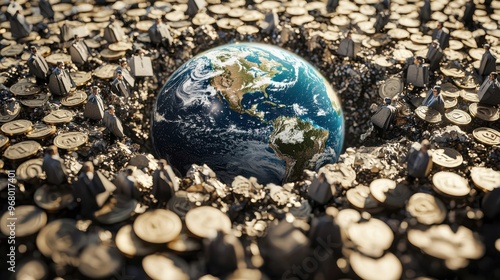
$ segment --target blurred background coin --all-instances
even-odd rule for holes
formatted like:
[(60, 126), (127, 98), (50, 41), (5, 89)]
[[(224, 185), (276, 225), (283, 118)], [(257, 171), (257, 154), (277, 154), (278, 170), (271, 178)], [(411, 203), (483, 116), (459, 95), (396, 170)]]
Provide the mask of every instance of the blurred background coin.
[(450, 197), (462, 197), (467, 196), (470, 192), (470, 188), (467, 180), (461, 176), (455, 173), (446, 171), (442, 171), (433, 175), (432, 179), (433, 187), (437, 192)]
[(15, 207), (15, 211), (5, 211), (0, 219), (2, 223), (0, 227), (1, 232), (6, 236), (9, 236), (11, 230), (8, 226), (12, 220), (10, 220), (15, 218), (15, 231), (16, 237), (20, 237), (19, 238), (31, 235), (36, 233), (46, 225), (47, 221), (47, 216), (45, 212), (39, 208), (35, 206), (31, 205), (20, 205)]
[(207, 206), (203, 206), (191, 209), (185, 216), (186, 226), (193, 235), (203, 238), (206, 238), (212, 235), (215, 231), (220, 230), (225, 232), (229, 232), (232, 226), (231, 222), (228, 216), (217, 209), (213, 207)]
[(476, 187), (486, 192), (491, 191), (496, 188), (500, 188), (500, 172), (494, 170), (490, 168), (482, 167), (473, 167), (470, 172), (471, 179)]
[(424, 193), (416, 193), (411, 196), (406, 205), (406, 209), (412, 217), (415, 217), (418, 222), (426, 225), (439, 224), (443, 222), (447, 214), (446, 207), (442, 201), (438, 198), (430, 194)]
[(33, 141), (23, 141), (10, 146), (5, 150), (3, 156), (8, 159), (13, 160), (18, 160), (30, 157), (34, 155), (41, 149), (41, 145), (37, 142)]
[(179, 217), (174, 213), (168, 210), (160, 209), (155, 209), (155, 210), (147, 212), (139, 216), (134, 222), (134, 231), (140, 239), (150, 243), (166, 243), (173, 240), (180, 234), (182, 227), (182, 223)]

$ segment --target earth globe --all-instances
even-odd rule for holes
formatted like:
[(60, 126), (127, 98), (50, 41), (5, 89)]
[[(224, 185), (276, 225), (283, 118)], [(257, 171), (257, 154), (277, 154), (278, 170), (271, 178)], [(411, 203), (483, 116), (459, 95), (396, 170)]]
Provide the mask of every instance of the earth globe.
[(207, 164), (223, 182), (230, 184), (235, 176), (255, 177), (262, 184), (272, 183), (279, 184), (301, 178), (304, 169), (317, 170), (325, 164), (336, 162), (343, 144), (344, 134), (344, 120), (339, 98), (325, 78), (309, 63), (295, 54), (274, 46), (254, 43), (236, 43), (213, 48), (190, 59), (170, 76), (158, 95), (153, 113), (151, 130), (153, 146), (158, 156), (165, 159), (181, 172), (186, 172), (192, 164)]

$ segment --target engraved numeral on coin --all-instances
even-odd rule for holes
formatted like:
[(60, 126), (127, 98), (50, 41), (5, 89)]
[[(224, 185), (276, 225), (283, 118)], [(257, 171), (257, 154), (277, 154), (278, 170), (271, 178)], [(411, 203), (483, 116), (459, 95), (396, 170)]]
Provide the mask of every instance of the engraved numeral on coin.
[(491, 132), (485, 131), (487, 132), (483, 132), (482, 136), (487, 139), (493, 142), (496, 142), (498, 140), (499, 136)]
[(24, 147), (21, 146), (19, 146), (15, 148), (15, 151), (19, 152), (17, 153), (19, 154), (23, 154), (28, 153), (28, 149), (27, 151)]
[(439, 153), (435, 155), (439, 160), (449, 163), (453, 163), (456, 159), (452, 158), (449, 156), (445, 154)]
[(67, 113), (63, 112), (54, 112), (53, 115), (54, 116), (58, 118), (58, 119), (62, 119), (68, 117)]
[(78, 141), (78, 137), (72, 136), (70, 137), (66, 137), (66, 138), (62, 140), (63, 144), (70, 146), (73, 144), (76, 144)]

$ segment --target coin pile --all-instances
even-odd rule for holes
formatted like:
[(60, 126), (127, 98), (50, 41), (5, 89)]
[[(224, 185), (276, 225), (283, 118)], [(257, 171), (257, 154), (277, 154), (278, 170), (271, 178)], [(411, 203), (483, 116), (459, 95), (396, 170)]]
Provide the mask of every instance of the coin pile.
[[(495, 56), (500, 54), (499, 1), (493, 1), (490, 8), (478, 0), (473, 18), (475, 27), (468, 31), (461, 19), (466, 1), (431, 1), (430, 21), (422, 24), (419, 19), (421, 1), (397, 0), (387, 7), (374, 0), (339, 1), (338, 7), (332, 11), (322, 1), (195, 1), (199, 11), (191, 15), (186, 1), (87, 1), (51, 2), (55, 13), (52, 21), (43, 17), (38, 2), (18, 0), (23, 16), (36, 27), (27, 37), (15, 41), (8, 17), (0, 17), (0, 124), (0, 188), (2, 197), (6, 197), (9, 183), (6, 170), (16, 170), (16, 196), (19, 202), (16, 208), (17, 278), (43, 279), (48, 277), (70, 279), (94, 278), (211, 279), (215, 277), (231, 279), (252, 279), (281, 278), (285, 274), (274, 274), (280, 265), (298, 259), (299, 274), (291, 270), (290, 278), (302, 278), (305, 270), (310, 278), (333, 279), (345, 278), (380, 279), (452, 278), (463, 275), (493, 279), (499, 275), (498, 192), (500, 185), (500, 132), (498, 108), (480, 104), (477, 92), (481, 79), (476, 72), (483, 54), (482, 44), (488, 42)], [(260, 42), (277, 45), (305, 57), (319, 69), (338, 91), (343, 105), (346, 129), (345, 150), (338, 163), (326, 165), (316, 171), (305, 170), (302, 181), (262, 185), (254, 178), (237, 177), (224, 184), (208, 166), (195, 165), (177, 182), (179, 189), (163, 208), (158, 208), (152, 190), (152, 174), (156, 167), (149, 138), (151, 113), (157, 91), (174, 71), (194, 55), (215, 46), (240, 41)], [(76, 208), (71, 186), (51, 186), (45, 183), (46, 175), (42, 170), (43, 148), (53, 144), (57, 146), (72, 181), (77, 177), (83, 162), (92, 161), (105, 180), (115, 181), (123, 169), (136, 167), (131, 176), (141, 194), (140, 202), (115, 195), (96, 215), (95, 221), (82, 220)], [(445, 114), (403, 100), (414, 96), (425, 97), (427, 90), (413, 92), (405, 83), (405, 63), (415, 55), (425, 56), (438, 20), (450, 31), (450, 46), (443, 51), (446, 59), (431, 76), (429, 87), (440, 84), (445, 103)], [(152, 60), (155, 76), (144, 80), (127, 100), (112, 93), (110, 87), (119, 58), (128, 58), (140, 47)], [(62, 60), (77, 88), (65, 97), (52, 96), (45, 85), (38, 85), (28, 71), (29, 48), (34, 44), (51, 68)], [(114, 105), (127, 137), (121, 142), (111, 144), (102, 124), (90, 122), (82, 116), (89, 90), (94, 84), (100, 88), (105, 105)], [(424, 138), (431, 140), (434, 166), (428, 180), (413, 184), (407, 182), (405, 158), (412, 144)], [(360, 139), (369, 128), (370, 107), (387, 97), (393, 99), (398, 109), (395, 127), (389, 132), (388, 141), (373, 137)], [(61, 26), (65, 23), (84, 40), (92, 57), (85, 65), (75, 65), (59, 35)], [(173, 45), (168, 49), (152, 46), (147, 30), (159, 16), (172, 27)], [(347, 30), (351, 30), (358, 57), (348, 60), (335, 54)], [(112, 14), (124, 31), (125, 39), (115, 43), (106, 42), (102, 36)], [(207, 260), (210, 241), (235, 254), (238, 265), (234, 268), (225, 253)], [(383, 9), (391, 10), (389, 21), (380, 33), (374, 27), (376, 15)], [(266, 33), (268, 13), (273, 10), (278, 14), (276, 29)], [(216, 262), (228, 270), (215, 276), (205, 264)], [(7, 236), (8, 212), (2, 212), (1, 236)], [(319, 252), (328, 255), (331, 263), (310, 262)], [(334, 229), (341, 231), (343, 235), (330, 247)], [(241, 253), (227, 235), (241, 239)], [(271, 228), (276, 240), (263, 242)], [(322, 188), (313, 193), (309, 191), (313, 185)], [(6, 3), (0, 11), (4, 14), (9, 11)], [(274, 253), (281, 262), (271, 261)]]

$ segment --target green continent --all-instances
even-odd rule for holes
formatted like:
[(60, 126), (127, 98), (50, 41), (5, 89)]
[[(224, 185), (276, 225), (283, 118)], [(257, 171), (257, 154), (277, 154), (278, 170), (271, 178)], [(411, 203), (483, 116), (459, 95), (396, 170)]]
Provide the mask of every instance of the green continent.
[(222, 73), (210, 79), (211, 86), (215, 88), (229, 104), (231, 109), (240, 113), (246, 113), (252, 116), (262, 118), (264, 113), (256, 111), (257, 104), (253, 104), (250, 109), (244, 109), (241, 104), (244, 94), (254, 92), (263, 92), (267, 99), (266, 89), (272, 82), (272, 78), (281, 71), (282, 65), (276, 61), (270, 60), (261, 55), (259, 57), (259, 63), (250, 62), (243, 56), (238, 56), (234, 63), (228, 65), (223, 63), (228, 61), (230, 57), (236, 55), (233, 53), (222, 53), (215, 58), (222, 63), (211, 63), (216, 71), (222, 71)]
[(325, 144), (330, 133), (326, 130), (316, 128), (311, 124), (295, 117), (285, 117), (281, 116), (273, 121), (273, 126), (274, 130), (270, 137), (270, 147), (274, 150), (278, 157), (286, 162), (286, 170), (285, 181), (293, 180), (297, 180), (301, 177), (303, 168), (307, 166), (309, 160), (316, 154), (324, 152)]

